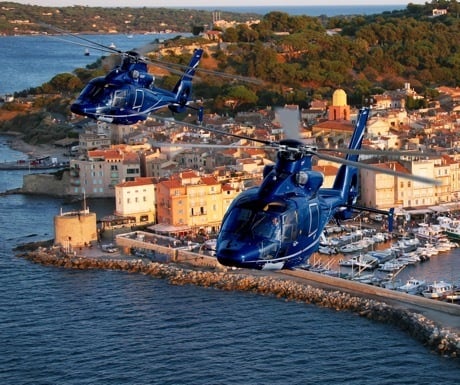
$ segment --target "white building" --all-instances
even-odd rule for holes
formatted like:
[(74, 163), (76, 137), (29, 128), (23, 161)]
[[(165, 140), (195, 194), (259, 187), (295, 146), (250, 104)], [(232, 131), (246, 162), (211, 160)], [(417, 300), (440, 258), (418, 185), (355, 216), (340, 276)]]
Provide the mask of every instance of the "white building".
[(132, 181), (126, 181), (115, 186), (115, 198), (116, 204), (115, 215), (123, 217), (132, 217), (136, 219), (136, 224), (140, 224), (155, 223), (156, 213), (155, 207), (156, 205), (155, 198), (156, 194), (155, 191), (156, 189), (155, 178), (147, 177), (139, 177)]

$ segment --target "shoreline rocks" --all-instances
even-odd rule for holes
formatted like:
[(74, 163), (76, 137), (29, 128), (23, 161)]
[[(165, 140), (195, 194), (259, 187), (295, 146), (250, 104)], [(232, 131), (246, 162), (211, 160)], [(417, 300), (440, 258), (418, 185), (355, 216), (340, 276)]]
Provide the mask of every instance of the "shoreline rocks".
[(420, 342), (429, 349), (440, 355), (453, 358), (460, 358), (460, 336), (443, 328), (420, 314), (411, 312), (405, 309), (395, 308), (385, 303), (371, 299), (355, 296), (336, 290), (325, 290), (295, 281), (268, 275), (257, 275), (250, 272), (226, 272), (210, 270), (201, 270), (176, 264), (167, 264), (140, 259), (93, 257), (66, 254), (58, 249), (50, 249), (40, 248), (36, 250), (25, 250), (16, 256), (44, 265), (82, 270), (93, 269), (115, 270), (133, 273), (139, 273), (167, 280), (174, 285), (193, 285), (229, 291), (244, 291), (262, 295), (266, 295), (307, 304), (311, 304), (332, 309), (338, 311), (349, 311), (374, 321), (390, 324), (398, 327)]

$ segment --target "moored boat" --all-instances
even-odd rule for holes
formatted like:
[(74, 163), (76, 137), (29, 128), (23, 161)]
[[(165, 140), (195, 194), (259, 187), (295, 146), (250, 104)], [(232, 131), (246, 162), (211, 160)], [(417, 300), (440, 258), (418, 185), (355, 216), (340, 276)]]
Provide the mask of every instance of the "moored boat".
[(438, 281), (440, 282), (435, 282), (428, 285), (426, 289), (422, 291), (422, 295), (427, 298), (436, 299), (441, 299), (443, 298), (453, 290), (453, 285), (450, 283), (443, 281)]
[(380, 271), (389, 272), (394, 272), (405, 267), (406, 265), (405, 263), (401, 262), (400, 262), (395, 259), (396, 260), (391, 260), (379, 265), (379, 269)]
[(397, 290), (403, 292), (410, 294), (420, 294), (422, 291), (426, 289), (426, 283), (424, 280), (420, 280), (413, 278), (409, 278), (404, 285), (397, 287)]
[(438, 221), (441, 227), (448, 238), (454, 241), (460, 241), (460, 222), (459, 220), (455, 220), (451, 218), (445, 217), (440, 217), (439, 216)]
[(444, 298), (448, 301), (460, 301), (460, 287), (454, 287), (451, 292), (447, 293)]
[(343, 259), (339, 261), (339, 265), (341, 266), (354, 268), (355, 267), (361, 269), (368, 269), (370, 270), (375, 268), (379, 262), (377, 258), (372, 256), (368, 254), (359, 254), (361, 255), (356, 255), (348, 259)]

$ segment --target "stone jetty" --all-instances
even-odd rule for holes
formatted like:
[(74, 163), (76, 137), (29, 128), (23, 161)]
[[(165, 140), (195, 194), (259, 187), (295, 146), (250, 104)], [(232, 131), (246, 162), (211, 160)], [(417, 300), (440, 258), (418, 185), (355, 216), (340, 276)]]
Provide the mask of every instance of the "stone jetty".
[(397, 326), (419, 341), (432, 351), (444, 356), (454, 358), (460, 358), (460, 338), (458, 334), (444, 328), (421, 314), (397, 307), (392, 306), (377, 300), (360, 296), (356, 296), (340, 290), (329, 290), (313, 286), (277, 273), (240, 270), (219, 271), (215, 269), (198, 268), (190, 265), (174, 263), (163, 263), (123, 256), (97, 256), (93, 257), (67, 254), (58, 249), (40, 247), (35, 250), (23, 250), (18, 256), (40, 264), (73, 269), (100, 269), (124, 271), (131, 273), (140, 273), (167, 280), (173, 285), (194, 285), (230, 291), (243, 291), (282, 298), (286, 300), (326, 307), (338, 311), (349, 311), (372, 320)]

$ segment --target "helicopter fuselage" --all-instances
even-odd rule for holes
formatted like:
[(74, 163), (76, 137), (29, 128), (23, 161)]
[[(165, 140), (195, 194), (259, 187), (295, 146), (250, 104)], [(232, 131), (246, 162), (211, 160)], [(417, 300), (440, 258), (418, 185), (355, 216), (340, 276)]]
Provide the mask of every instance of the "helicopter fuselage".
[(147, 118), (149, 114), (161, 108), (168, 107), (174, 112), (183, 112), (187, 106), (191, 94), (192, 80), (203, 51), (200, 49), (195, 51), (188, 67), (172, 91), (160, 88), (154, 86), (154, 78), (148, 71), (147, 64), (141, 61), (132, 61), (129, 57), (105, 76), (93, 79), (87, 84), (71, 107), (71, 112), (94, 119), (116, 124), (130, 125)]
[[(312, 157), (315, 152), (296, 140), (285, 140), (280, 142), (276, 164), (265, 168), (263, 181), (261, 185), (242, 192), (232, 203), (224, 216), (216, 245), (216, 257), (220, 263), (227, 266), (260, 269), (271, 269), (292, 268), (305, 262), (318, 248), (321, 235), (326, 225), (332, 218), (345, 219), (349, 217), (352, 205), (356, 199), (357, 183), (357, 168), (349, 165), (342, 165), (337, 175), (332, 188), (321, 188), (324, 176), (319, 172), (312, 170)], [(350, 149), (360, 149), (369, 109), (362, 109), (359, 119), (350, 143)]]
[[(231, 266), (264, 269), (288, 268), (300, 264), (318, 248), (320, 236), (328, 218), (322, 214), (324, 203), (317, 192), (323, 181), (323, 174), (311, 170), (311, 156), (306, 156), (297, 151), (283, 150), (278, 153), (277, 165), (265, 167), (264, 178), (261, 186), (244, 191), (235, 199), (224, 217), (217, 243), (216, 255), (220, 263)], [(296, 141), (282, 141), (282, 145), (292, 149), (301, 144)]]
[(323, 219), (320, 214), (320, 203), (318, 198), (309, 199), (307, 204), (304, 197), (295, 196), (267, 201), (261, 201), (256, 187), (244, 192), (235, 200), (224, 219), (217, 243), (216, 255), (220, 263), (230, 266), (260, 269), (276, 269), (293, 267), (301, 263), (318, 248)]
[(141, 87), (135, 84), (107, 82), (106, 78), (102, 77), (91, 80), (83, 90), (78, 98), (71, 106), (71, 111), (77, 114), (85, 116), (97, 120), (105, 121), (111, 123), (129, 125), (146, 119), (151, 112), (156, 110), (176, 103), (176, 95), (168, 91), (162, 89)]

